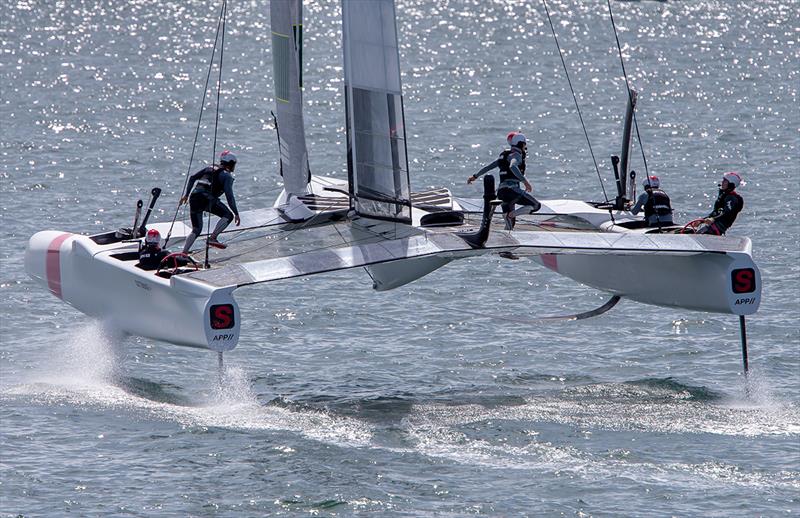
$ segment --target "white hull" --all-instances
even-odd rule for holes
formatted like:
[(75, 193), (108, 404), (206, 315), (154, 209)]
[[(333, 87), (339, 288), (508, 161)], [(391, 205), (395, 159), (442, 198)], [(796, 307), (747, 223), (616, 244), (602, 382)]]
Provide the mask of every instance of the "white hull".
[(643, 254), (626, 256), (589, 256), (544, 254), (531, 257), (537, 262), (557, 273), (597, 289), (643, 303), (652, 305), (701, 311), (747, 315), (755, 313), (760, 305), (760, 293), (735, 293), (732, 282), (733, 272), (750, 268), (755, 272), (755, 284), (760, 286), (760, 274), (748, 254), (725, 254), (707, 253), (688, 256), (652, 256)]
[(134, 266), (138, 261), (121, 261), (109, 256), (122, 253), (137, 253), (137, 245), (98, 245), (90, 237), (55, 231), (44, 231), (36, 234), (30, 239), (26, 252), (25, 264), (29, 275), (57, 296), (83, 313), (101, 320), (126, 333), (165, 341), (180, 345), (223, 351), (232, 350), (238, 342), (240, 325), (239, 308), (232, 295), (233, 288), (215, 288), (177, 276), (167, 279), (157, 276), (154, 271), (146, 271)]
[[(548, 203), (546, 210), (592, 222), (588, 231), (504, 231), (494, 228), (484, 248), (473, 248), (453, 231), (473, 231), (469, 226), (442, 228), (417, 227), (363, 218), (345, 224), (354, 234), (355, 243), (298, 254), (222, 264), (211, 269), (164, 278), (138, 267), (138, 242), (105, 242), (100, 238), (53, 231), (38, 232), (30, 239), (26, 253), (26, 268), (30, 276), (79, 311), (107, 322), (123, 332), (178, 344), (218, 351), (232, 350), (238, 342), (241, 322), (233, 291), (241, 286), (362, 266), (368, 268), (376, 290), (388, 290), (409, 283), (455, 260), (507, 250), (527, 256), (562, 275), (598, 289), (647, 304), (740, 315), (755, 314), (760, 303), (761, 279), (757, 266), (752, 261), (750, 240), (743, 238), (644, 233), (648, 229), (609, 228), (609, 214), (582, 202), (560, 200)], [(303, 224), (288, 223), (281, 210), (261, 209), (242, 213), (243, 228), (280, 228), (287, 224), (297, 228)], [(178, 223), (173, 232), (172, 247), (179, 247), (190, 228)], [(168, 223), (149, 225), (166, 235)], [(414, 209), (415, 221), (425, 211)], [(253, 239), (264, 239), (252, 232)], [(614, 217), (623, 221), (624, 213)], [(469, 201), (461, 201), (469, 209)]]

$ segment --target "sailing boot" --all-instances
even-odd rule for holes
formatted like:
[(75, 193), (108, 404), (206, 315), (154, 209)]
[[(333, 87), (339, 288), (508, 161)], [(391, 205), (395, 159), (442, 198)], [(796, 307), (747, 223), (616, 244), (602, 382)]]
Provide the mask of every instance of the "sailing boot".
[(209, 246), (220, 249), (224, 249), (228, 246), (218, 241), (217, 237), (212, 235), (213, 236), (209, 236), (207, 241)]

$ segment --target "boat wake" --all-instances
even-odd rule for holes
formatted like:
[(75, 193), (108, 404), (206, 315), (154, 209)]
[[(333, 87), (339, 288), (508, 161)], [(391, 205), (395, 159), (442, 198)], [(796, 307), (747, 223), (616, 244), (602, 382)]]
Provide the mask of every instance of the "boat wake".
[[(477, 439), (462, 431), (452, 428), (453, 423), (442, 425), (437, 419), (441, 418), (441, 409), (436, 409), (436, 418), (428, 419), (418, 416), (405, 422), (408, 437), (416, 442), (415, 451), (430, 457), (444, 459), (462, 464), (493, 469), (530, 471), (555, 473), (561, 475), (570, 474), (585, 479), (606, 481), (610, 478), (625, 478), (642, 483), (680, 485), (695, 487), (699, 481), (706, 489), (711, 486), (726, 487), (733, 485), (768, 491), (786, 491), (795, 492), (800, 489), (800, 472), (786, 470), (770, 473), (746, 470), (740, 466), (723, 462), (683, 463), (679, 462), (661, 463), (632, 458), (631, 451), (624, 449), (615, 449), (599, 454), (586, 451), (570, 444), (555, 444), (550, 441), (535, 440), (537, 432), (529, 429), (530, 442), (522, 446), (500, 444), (484, 439)], [(482, 415), (480, 420), (497, 426), (495, 419), (505, 419), (491, 415)], [(456, 413), (464, 411), (476, 418), (474, 410), (459, 408), (451, 408)], [(419, 409), (424, 413), (433, 409)]]
[(52, 364), (43, 365), (19, 383), (0, 388), (0, 400), (25, 399), (29, 402), (45, 406), (68, 405), (77, 408), (96, 409), (106, 413), (122, 411), (133, 419), (173, 421), (188, 429), (199, 428), (211, 431), (215, 429), (230, 429), (252, 431), (289, 431), (310, 439), (335, 445), (357, 447), (370, 444), (373, 433), (370, 426), (356, 419), (313, 408), (292, 408), (260, 402), (243, 368), (229, 365), (225, 368), (223, 380), (213, 380), (203, 393), (188, 395), (184, 388), (168, 383), (161, 383), (125, 375), (120, 338), (98, 324), (92, 324), (76, 331), (73, 338), (51, 354)]
[(414, 451), (431, 457), (494, 469), (513, 469), (565, 473), (592, 480), (601, 480), (616, 477), (657, 484), (668, 481), (692, 487), (698, 483), (721, 487), (744, 486), (765, 491), (797, 491), (800, 487), (800, 472), (787, 470), (768, 472), (719, 461), (697, 462), (656, 461), (647, 447), (643, 450), (627, 446), (590, 450), (592, 444), (583, 442), (597, 436), (600, 442), (607, 442), (606, 432), (621, 432), (623, 444), (637, 445), (636, 440), (657, 440), (653, 433), (678, 435), (713, 434), (747, 439), (755, 436), (800, 437), (800, 412), (795, 405), (747, 406), (728, 404), (730, 400), (703, 387), (686, 386), (670, 379), (649, 379), (624, 383), (600, 383), (567, 388), (555, 394), (526, 397), (521, 405), (516, 397), (510, 405), (498, 406), (494, 402), (489, 406), (472, 403), (457, 405), (429, 403), (415, 405), (403, 420), (403, 427)]
[(461, 424), (486, 420), (511, 420), (535, 423), (552, 423), (588, 429), (686, 434), (709, 434), (750, 437), (763, 436), (800, 436), (800, 409), (796, 404), (776, 402), (767, 398), (742, 400), (719, 394), (705, 387), (694, 387), (682, 384), (670, 378), (640, 380), (622, 383), (597, 383), (568, 387), (556, 392), (522, 398), (525, 403), (491, 408), (473, 404), (457, 406), (420, 405), (415, 409), (418, 416), (435, 417), (445, 424)]

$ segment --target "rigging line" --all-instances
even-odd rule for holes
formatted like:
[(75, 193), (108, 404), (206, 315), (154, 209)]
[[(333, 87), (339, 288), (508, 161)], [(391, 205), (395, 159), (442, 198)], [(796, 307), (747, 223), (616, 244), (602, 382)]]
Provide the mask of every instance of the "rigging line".
[[(616, 27), (610, 2), (610, 0), (607, 0), (607, 2), (610, 18), (618, 49), (618, 53), (626, 85), (629, 102), (632, 102), (632, 98), (630, 85), (625, 66), (618, 34)], [(638, 122), (635, 109), (633, 115), (634, 127), (635, 127), (640, 150), (642, 155), (643, 163), (647, 177), (650, 176), (644, 149), (638, 125)]]
[[(222, 80), (224, 49), (225, 30), (227, 14), (227, 0), (223, 0), (222, 7), (220, 54), (218, 70), (217, 93), (216, 97), (215, 114), (214, 136), (212, 148), (212, 158), (211, 163), (214, 164), (214, 160), (216, 156), (217, 132), (218, 132), (220, 106), (220, 96)], [(210, 268), (209, 256), (210, 240), (207, 236), (205, 244), (205, 268)], [(213, 235), (210, 228), (211, 222), (211, 201), (209, 200), (208, 214), (207, 223), (209, 231), (209, 237)]]
[(599, 171), (599, 167), (597, 163), (583, 117), (577, 99), (560, 46), (557, 37), (547, 4), (546, 0), (542, 0), (543, 4), (560, 58), (576, 108), (590, 152), (594, 166), (596, 170), (597, 174), (605, 200), (608, 204), (609, 200)]
[[(202, 121), (211, 73), (213, 68), (213, 63), (220, 32), (222, 17), (222, 12), (220, 12), (211, 56), (209, 62), (207, 76), (204, 88), (198, 120), (188, 167), (184, 180), (183, 186), (180, 192), (180, 196), (182, 199), (190, 176), (192, 165), (197, 143), (199, 136), (199, 132)], [(178, 203), (168, 232), (163, 246), (166, 247), (171, 235), (181, 204)]]
[[(342, 244), (344, 245), (348, 245), (348, 240), (344, 237), (336, 224), (333, 225), (333, 226), (339, 236), (342, 240)], [(374, 286), (375, 285), (375, 281), (374, 277), (366, 265), (362, 267), (364, 271), (365, 271), (372, 281)], [(364, 238), (362, 239), (366, 239), (368, 238)]]
[(224, 53), (224, 46), (227, 12), (227, 0), (223, 0), (222, 7), (222, 24), (220, 51), (218, 79), (216, 101), (214, 135), (212, 155), (212, 165), (216, 157), (217, 136), (220, 110), (220, 97), (222, 82), (223, 63)]
[[(287, 258), (308, 253), (338, 248), (343, 245), (347, 246), (348, 245), (359, 244), (363, 242), (369, 242), (374, 239), (374, 236), (368, 236), (363, 238), (355, 239), (351, 241), (345, 241), (341, 244), (335, 244), (320, 246), (320, 247), (303, 250), (293, 254), (277, 257), (271, 257), (265, 259)], [(222, 260), (220, 262), (228, 261), (245, 255), (249, 253), (264, 249), (278, 242), (277, 239), (259, 247), (252, 248), (237, 254), (226, 257)], [(293, 232), (300, 229), (296, 229), (290, 232)], [(337, 225), (335, 222), (333, 225)]]
[[(317, 217), (321, 215), (333, 205), (330, 205), (321, 211), (302, 223), (301, 225), (296, 228), (289, 230), (280, 230), (276, 232), (263, 236), (267, 238), (286, 232), (286, 233), (283, 239), (287, 239), (292, 235), (298, 231), (307, 228)], [(245, 250), (240, 253), (231, 255), (224, 258), (223, 260), (226, 261), (239, 257), (249, 253), (264, 249), (275, 244), (279, 240), (274, 240), (262, 245)], [(323, 247), (318, 250), (324, 249), (330, 247)], [(241, 232), (243, 232), (251, 229), (246, 229)], [(310, 250), (311, 252), (318, 249)]]
[(246, 200), (254, 197), (272, 193), (283, 189), (283, 187), (279, 186), (268, 190), (249, 194), (245, 196), (237, 196), (238, 199)]

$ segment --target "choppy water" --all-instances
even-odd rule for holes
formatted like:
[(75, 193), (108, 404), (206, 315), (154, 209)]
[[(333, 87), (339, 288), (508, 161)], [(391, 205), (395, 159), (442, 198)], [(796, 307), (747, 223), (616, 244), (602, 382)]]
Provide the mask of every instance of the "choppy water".
[[(746, 399), (740, 369), (738, 326), (735, 317), (653, 308), (626, 301), (605, 316), (575, 323), (513, 324), (491, 315), (526, 316), (598, 307), (604, 296), (527, 262), (485, 258), (456, 264), (393, 292), (372, 293), (367, 275), (354, 271), (242, 290), (243, 340), (226, 358), (227, 372), (220, 388), (214, 355), (141, 339), (118, 338), (29, 282), (22, 266), (24, 242), (37, 230), (51, 228), (92, 233), (129, 224), (135, 202), (156, 185), (166, 189), (158, 219), (170, 219), (188, 164), (218, 6), (202, 2), (37, 2), (22, 0), (5, 3), (0, 21), (0, 168), (2, 182), (0, 400), (0, 511), (4, 515), (348, 515), (370, 511), (396, 515), (791, 516), (800, 512), (800, 315), (797, 176), (799, 172), (799, 2), (614, 2), (629, 77), (641, 94), (639, 120), (650, 171), (659, 174), (681, 221), (708, 211), (721, 171), (733, 169), (744, 173), (746, 207), (731, 233), (751, 236), (764, 279), (764, 303), (749, 323), (754, 395)], [(508, 130), (521, 128), (533, 141), (529, 161), (538, 197), (603, 198), (540, 3), (532, 1), (398, 1), (412, 183), (417, 189), (445, 185), (462, 197), (479, 194), (464, 179), (497, 153)], [(269, 206), (280, 187), (269, 110), (273, 105), (267, 4), (231, 1), (219, 143), (240, 155), (236, 187), (242, 209)], [(549, 3), (604, 178), (611, 180), (608, 156), (617, 152), (625, 96), (606, 6), (601, 2)], [(335, 3), (321, 2), (307, 8), (306, 120), (314, 172), (345, 176), (339, 14)], [(202, 158), (210, 158), (211, 119), (205, 119)]]

